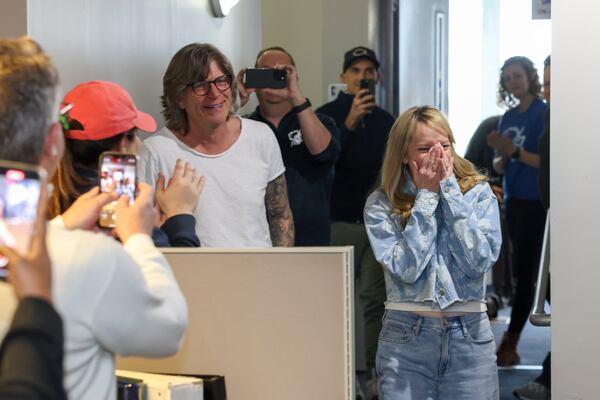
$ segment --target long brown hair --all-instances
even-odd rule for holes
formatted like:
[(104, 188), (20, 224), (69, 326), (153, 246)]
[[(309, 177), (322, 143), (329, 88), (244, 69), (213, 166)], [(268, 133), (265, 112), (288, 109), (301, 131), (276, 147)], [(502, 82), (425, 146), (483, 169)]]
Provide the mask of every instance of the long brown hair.
[[(165, 119), (167, 128), (174, 131), (180, 131), (185, 135), (189, 129), (189, 121), (186, 111), (179, 106), (179, 102), (185, 90), (191, 82), (205, 80), (210, 72), (210, 65), (212, 61), (216, 62), (222, 71), (232, 79), (230, 88), (232, 103), (237, 97), (237, 87), (234, 81), (235, 77), (233, 68), (228, 58), (214, 46), (206, 43), (191, 43), (178, 50), (171, 60), (163, 77), (163, 93), (161, 97), (162, 113)], [(233, 110), (229, 111), (229, 116), (233, 115)]]
[(423, 106), (421, 107), (412, 107), (401, 114), (394, 124), (390, 132), (381, 172), (381, 189), (386, 195), (392, 206), (392, 212), (401, 216), (404, 224), (408, 219), (415, 201), (415, 196), (404, 193), (404, 189), (410, 169), (404, 162), (409, 144), (413, 138), (417, 127), (417, 123), (422, 123), (446, 135), (451, 143), (451, 152), (453, 159), (453, 171), (463, 194), (480, 182), (485, 181), (486, 177), (478, 173), (473, 164), (456, 154), (454, 147), (454, 138), (448, 122), (440, 111), (432, 107)]
[(497, 102), (500, 107), (510, 108), (515, 107), (519, 104), (519, 100), (511, 93), (506, 89), (504, 79), (504, 70), (511, 65), (520, 65), (523, 69), (527, 77), (529, 86), (529, 93), (538, 99), (542, 97), (540, 80), (538, 72), (533, 62), (525, 56), (514, 56), (506, 60), (500, 70), (500, 79), (498, 87)]
[(97, 171), (99, 157), (103, 152), (117, 149), (120, 142), (123, 138), (133, 134), (135, 127), (130, 131), (125, 133), (121, 133), (106, 139), (98, 140), (89, 140), (65, 139), (65, 144), (66, 148), (63, 156), (60, 161), (58, 168), (51, 181), (54, 187), (51, 202), (48, 210), (49, 218), (53, 218), (61, 214), (72, 205), (75, 200), (82, 194), (83, 190), (90, 186), (90, 182), (77, 171), (77, 168), (92, 171)]

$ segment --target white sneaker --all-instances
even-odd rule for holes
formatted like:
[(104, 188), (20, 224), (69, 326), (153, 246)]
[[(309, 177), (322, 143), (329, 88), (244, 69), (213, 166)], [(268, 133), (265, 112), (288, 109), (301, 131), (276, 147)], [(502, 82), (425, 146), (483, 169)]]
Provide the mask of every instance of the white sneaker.
[(514, 390), (513, 394), (518, 398), (524, 400), (551, 400), (551, 390), (543, 385), (535, 381), (530, 381), (525, 385), (518, 388)]

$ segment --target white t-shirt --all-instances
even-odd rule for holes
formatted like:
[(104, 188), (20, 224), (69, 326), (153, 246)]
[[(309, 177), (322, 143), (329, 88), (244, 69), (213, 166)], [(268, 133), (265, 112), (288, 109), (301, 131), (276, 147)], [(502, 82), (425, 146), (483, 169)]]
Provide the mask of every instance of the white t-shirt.
[(266, 124), (241, 117), (241, 133), (236, 142), (223, 153), (216, 155), (203, 154), (189, 147), (178, 139), (169, 129), (163, 128), (144, 141), (140, 155), (138, 171), (141, 180), (154, 186), (159, 172), (163, 174), (168, 182), (178, 158), (192, 164), (201, 175), (206, 176), (205, 185), (194, 214), (196, 221), (196, 232), (203, 247), (268, 247), (272, 246), (269, 228), (266, 216), (265, 197), (267, 184), (283, 174), (285, 170), (277, 141), (271, 130)]
[[(141, 234), (134, 235), (123, 245), (102, 234), (61, 228), (60, 220), (48, 227), (47, 245), (52, 265), (53, 293), (53, 304), (63, 319), (64, 331), (64, 383), (69, 399), (80, 400), (116, 399), (116, 387), (114, 354), (153, 357), (166, 356), (177, 352), (187, 323), (187, 307), (183, 295), (165, 258), (153, 244), (149, 236)], [(0, 281), (0, 338), (4, 337), (10, 325), (17, 303), (14, 293), (9, 284)]]

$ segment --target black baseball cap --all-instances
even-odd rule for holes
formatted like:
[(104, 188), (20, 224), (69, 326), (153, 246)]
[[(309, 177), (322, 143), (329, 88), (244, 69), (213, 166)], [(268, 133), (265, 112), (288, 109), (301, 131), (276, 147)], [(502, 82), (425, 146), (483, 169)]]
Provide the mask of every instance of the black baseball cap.
[(360, 46), (351, 49), (345, 53), (344, 57), (343, 72), (344, 72), (350, 67), (352, 63), (359, 59), (367, 59), (373, 62), (376, 68), (379, 68), (380, 64), (376, 56), (374, 51), (366, 47)]

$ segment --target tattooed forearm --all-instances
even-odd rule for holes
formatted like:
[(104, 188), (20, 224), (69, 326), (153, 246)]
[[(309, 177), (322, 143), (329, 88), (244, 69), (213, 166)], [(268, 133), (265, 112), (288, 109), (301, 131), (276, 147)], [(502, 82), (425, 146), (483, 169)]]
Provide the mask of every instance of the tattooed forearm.
[(283, 174), (267, 184), (265, 199), (265, 203), (271, 238), (273, 246), (282, 246), (289, 247), (294, 246), (294, 225), (291, 210), (289, 206), (286, 181)]

